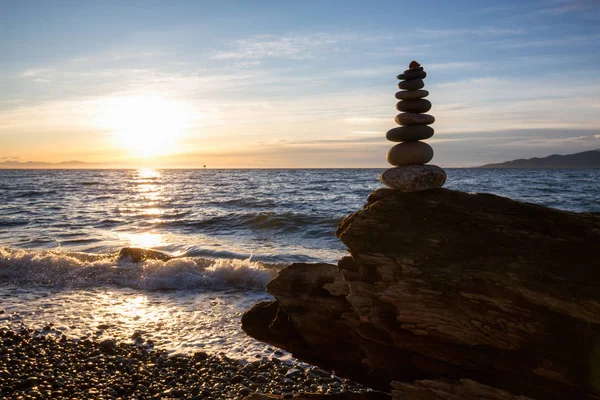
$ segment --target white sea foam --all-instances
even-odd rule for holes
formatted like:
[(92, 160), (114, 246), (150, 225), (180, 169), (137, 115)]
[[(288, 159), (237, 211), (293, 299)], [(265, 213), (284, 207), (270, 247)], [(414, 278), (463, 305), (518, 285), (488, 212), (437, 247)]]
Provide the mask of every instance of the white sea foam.
[(218, 289), (236, 288), (261, 290), (277, 273), (276, 269), (251, 260), (190, 258), (184, 257), (172, 259), (168, 261), (148, 260), (136, 264), (125, 260), (119, 261), (117, 255), (92, 255), (80, 253), (68, 253), (53, 251), (40, 251), (18, 250), (0, 247), (0, 280), (20, 284), (30, 283), (57, 286), (84, 286), (115, 285), (147, 290), (199, 290), (207, 288)]

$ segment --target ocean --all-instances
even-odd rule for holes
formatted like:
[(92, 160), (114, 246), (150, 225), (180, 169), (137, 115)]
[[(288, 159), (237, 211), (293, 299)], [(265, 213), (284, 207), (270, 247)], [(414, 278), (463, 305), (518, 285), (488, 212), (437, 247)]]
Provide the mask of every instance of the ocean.
[[(241, 359), (267, 357), (290, 358), (285, 353), (247, 337), (240, 329), (240, 319), (243, 312), (258, 301), (271, 299), (264, 291), (265, 284), (283, 267), (293, 262), (334, 262), (348, 253), (334, 234), (338, 222), (345, 216), (362, 208), (370, 192), (383, 186), (377, 180), (380, 169), (213, 170), (141, 170), (0, 170), (0, 325), (25, 325), (76, 338), (131, 340), (141, 336), (158, 348), (177, 353), (189, 353), (202, 350)], [(470, 192), (486, 192), (576, 212), (600, 212), (600, 169), (549, 170), (545, 169), (448, 169), (447, 188)], [(117, 257), (121, 248), (130, 246), (156, 249), (177, 257), (169, 261), (152, 260), (136, 264)]]

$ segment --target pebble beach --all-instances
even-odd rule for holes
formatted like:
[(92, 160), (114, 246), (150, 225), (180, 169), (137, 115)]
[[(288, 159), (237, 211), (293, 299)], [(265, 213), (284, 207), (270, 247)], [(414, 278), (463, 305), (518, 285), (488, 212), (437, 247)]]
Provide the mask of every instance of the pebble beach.
[(280, 361), (276, 358), (263, 358), (250, 361), (232, 359), (223, 354), (209, 354), (199, 351), (189, 355), (169, 355), (166, 351), (154, 349), (143, 337), (136, 335), (127, 342), (120, 342), (110, 339), (100, 341), (73, 339), (61, 334), (49, 326), (34, 329), (22, 324), (18, 326), (0, 328), (0, 398), (7, 399), (217, 399), (241, 399), (255, 392), (280, 395), (291, 398), (293, 394), (302, 392), (333, 393), (363, 392), (367, 390), (362, 386), (318, 368), (301, 363)]

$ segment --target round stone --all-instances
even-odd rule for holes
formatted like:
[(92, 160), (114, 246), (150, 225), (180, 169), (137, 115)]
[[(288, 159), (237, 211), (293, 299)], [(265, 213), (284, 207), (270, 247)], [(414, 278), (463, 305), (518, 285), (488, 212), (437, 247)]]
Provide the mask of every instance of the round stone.
[(386, 135), (387, 140), (394, 142), (414, 141), (427, 139), (433, 136), (434, 130), (432, 127), (423, 125), (414, 125), (412, 126), (403, 126), (394, 128), (388, 131)]
[(404, 71), (405, 73), (411, 71), (419, 71), (424, 69), (424, 67), (417, 63), (415, 66), (412, 62), (410, 65), (409, 63), (409, 69), (408, 69)]
[(407, 100), (401, 101), (397, 103), (396, 108), (399, 112), (404, 112), (423, 113), (428, 112), (432, 106), (431, 102), (425, 99), (419, 99), (415, 100)]
[(395, 97), (400, 100), (413, 100), (418, 99), (429, 96), (429, 92), (426, 90), (412, 90), (410, 91), (400, 91), (395, 94)]
[(400, 125), (429, 125), (435, 122), (435, 118), (431, 115), (427, 114), (409, 113), (402, 113), (395, 116), (395, 121)]
[(439, 188), (443, 186), (446, 180), (446, 175), (443, 169), (435, 165), (411, 165), (387, 169), (379, 176), (379, 180), (388, 187), (404, 192), (413, 192)]
[(409, 141), (400, 143), (392, 147), (388, 152), (386, 157), (388, 162), (392, 165), (396, 166), (415, 165), (420, 165), (425, 164), (433, 158), (434, 153), (432, 148), (426, 143), (418, 141)]
[(411, 80), (398, 82), (400, 83), (398, 85), (399, 89), (412, 90), (416, 90), (420, 89), (424, 87), (424, 81), (421, 79), (415, 79)]
[(404, 73), (397, 76), (397, 79), (402, 80), (422, 79), (426, 79), (427, 74), (425, 71), (421, 70), (417, 70), (413, 71), (409, 70), (404, 72)]

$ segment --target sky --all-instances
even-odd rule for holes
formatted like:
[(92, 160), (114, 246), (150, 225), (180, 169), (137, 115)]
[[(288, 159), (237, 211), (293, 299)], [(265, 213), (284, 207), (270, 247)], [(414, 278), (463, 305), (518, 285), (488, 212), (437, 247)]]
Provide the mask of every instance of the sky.
[(386, 141), (384, 132), (395, 127), (397, 77), (413, 59), (421, 63), (428, 74), (425, 83), (433, 108), (435, 134), (428, 142), (436, 151), (432, 163), (445, 167), (465, 167), (509, 160), (600, 149), (600, 4), (597, 0), (495, 1), (310, 1), (19, 1), (0, 1), (0, 163), (10, 161), (60, 162), (74, 160), (109, 167), (129, 166), (243, 168), (386, 167), (385, 154), (394, 143)]

